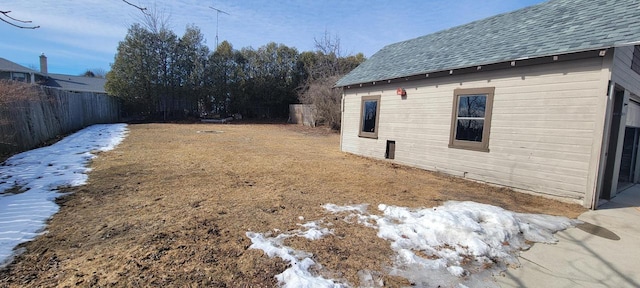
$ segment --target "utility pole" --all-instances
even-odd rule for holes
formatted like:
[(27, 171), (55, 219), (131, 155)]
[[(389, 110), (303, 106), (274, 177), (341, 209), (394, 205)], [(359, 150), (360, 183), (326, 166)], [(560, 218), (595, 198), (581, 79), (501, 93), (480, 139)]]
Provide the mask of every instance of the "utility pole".
[(217, 50), (218, 44), (218, 28), (219, 14), (221, 13), (225, 14), (230, 15), (230, 14), (226, 12), (216, 8), (209, 6), (209, 8), (215, 10), (217, 12), (216, 15), (216, 48)]

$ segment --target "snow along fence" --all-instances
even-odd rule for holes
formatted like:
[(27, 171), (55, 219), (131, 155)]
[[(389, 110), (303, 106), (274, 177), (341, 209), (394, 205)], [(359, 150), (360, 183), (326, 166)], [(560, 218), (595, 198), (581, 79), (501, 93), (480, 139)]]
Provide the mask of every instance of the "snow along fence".
[(115, 98), (104, 94), (84, 92), (82, 93), (65, 91), (54, 88), (26, 84), (13, 81), (0, 81), (0, 154), (14, 153), (31, 149), (57, 136), (73, 132), (93, 124), (104, 123), (113, 123), (119, 121), (119, 101)]

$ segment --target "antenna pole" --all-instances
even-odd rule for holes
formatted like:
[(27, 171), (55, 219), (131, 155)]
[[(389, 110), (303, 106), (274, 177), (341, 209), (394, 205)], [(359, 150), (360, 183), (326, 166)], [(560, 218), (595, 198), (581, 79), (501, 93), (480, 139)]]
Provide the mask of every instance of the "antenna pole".
[(219, 14), (221, 13), (225, 14), (230, 15), (230, 14), (226, 12), (216, 8), (209, 6), (209, 8), (215, 10), (216, 12), (216, 48), (215, 48), (217, 51), (218, 43), (218, 32)]

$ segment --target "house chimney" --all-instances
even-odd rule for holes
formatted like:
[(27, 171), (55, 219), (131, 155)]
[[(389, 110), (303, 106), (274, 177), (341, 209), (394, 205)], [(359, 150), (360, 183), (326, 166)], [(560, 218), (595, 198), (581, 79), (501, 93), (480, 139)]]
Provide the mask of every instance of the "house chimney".
[(48, 73), (47, 62), (47, 58), (43, 52), (40, 56), (40, 72), (44, 74), (46, 74)]

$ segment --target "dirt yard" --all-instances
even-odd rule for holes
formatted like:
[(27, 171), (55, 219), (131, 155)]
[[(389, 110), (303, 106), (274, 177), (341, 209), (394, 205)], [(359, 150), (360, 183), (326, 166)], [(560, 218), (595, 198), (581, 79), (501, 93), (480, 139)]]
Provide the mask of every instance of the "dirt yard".
[[(334, 234), (315, 241), (295, 237), (285, 241), (288, 246), (313, 253), (314, 260), (335, 273), (327, 277), (344, 280), (356, 287), (359, 282), (357, 272), (364, 269), (382, 271), (391, 260), (392, 251), (387, 242), (377, 237), (375, 230), (356, 225), (350, 225), (326, 212), (320, 205), (327, 203), (342, 205), (368, 203), (373, 211), (379, 203), (419, 208), (437, 206), (448, 200), (469, 200), (501, 206), (512, 211), (560, 215), (575, 217), (586, 210), (577, 205), (567, 204), (390, 163), (346, 154), (339, 151), (339, 135), (325, 130), (283, 125), (146, 124), (129, 125), (129, 135), (115, 150), (103, 153), (93, 161), (88, 185), (72, 189), (73, 193), (58, 200), (61, 209), (49, 222), (48, 233), (22, 245), (27, 250), (0, 273), (0, 287), (139, 287), (143, 286), (168, 287), (208, 286), (213, 287), (272, 287), (278, 285), (274, 277), (288, 267), (284, 261), (266, 256), (262, 250), (247, 249), (251, 244), (245, 232), (260, 232), (298, 230), (301, 216), (309, 220), (323, 219), (333, 223)], [(385, 285), (398, 287), (411, 284), (400, 278), (384, 276)]]

